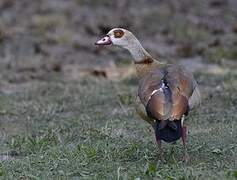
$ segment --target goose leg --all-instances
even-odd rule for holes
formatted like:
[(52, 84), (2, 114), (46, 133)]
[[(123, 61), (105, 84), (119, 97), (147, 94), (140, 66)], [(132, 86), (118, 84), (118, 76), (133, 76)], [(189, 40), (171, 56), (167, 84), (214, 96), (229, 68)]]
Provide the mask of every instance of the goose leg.
[(160, 155), (160, 160), (163, 161), (164, 161), (164, 155), (162, 145), (161, 139), (159, 139), (156, 135), (156, 131), (157, 131), (156, 127), (156, 123), (158, 122), (154, 121), (153, 122), (152, 126), (155, 132), (155, 136), (159, 151)]
[(160, 154), (160, 160), (163, 161), (164, 161), (164, 155), (162, 145), (162, 143), (160, 139), (157, 139), (157, 142)]
[(183, 115), (182, 120), (182, 141), (184, 150), (183, 153), (183, 160), (186, 164), (189, 160), (189, 156), (187, 150), (187, 128), (184, 124), (183, 126), (184, 117)]

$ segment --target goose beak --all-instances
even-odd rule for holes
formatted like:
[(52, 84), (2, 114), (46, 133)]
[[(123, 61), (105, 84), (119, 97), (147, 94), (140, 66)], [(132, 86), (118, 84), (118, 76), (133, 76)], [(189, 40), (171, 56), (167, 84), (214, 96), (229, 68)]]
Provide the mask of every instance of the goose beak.
[(95, 41), (95, 45), (108, 45), (112, 44), (112, 42), (109, 36), (107, 35), (105, 36), (96, 42)]

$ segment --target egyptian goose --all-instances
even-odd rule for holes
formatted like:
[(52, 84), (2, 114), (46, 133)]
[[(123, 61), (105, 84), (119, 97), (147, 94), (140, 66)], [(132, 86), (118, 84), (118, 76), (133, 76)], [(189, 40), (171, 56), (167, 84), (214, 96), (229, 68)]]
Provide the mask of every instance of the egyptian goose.
[(187, 128), (184, 122), (184, 120), (190, 110), (200, 103), (200, 95), (197, 84), (192, 74), (179, 65), (166, 64), (155, 59), (145, 50), (137, 39), (130, 31), (122, 28), (114, 28), (106, 35), (95, 43), (97, 45), (116, 45), (126, 49), (130, 52), (133, 57), (139, 81), (136, 109), (141, 118), (151, 124), (154, 129), (156, 140), (160, 150), (161, 157), (163, 160), (163, 153), (161, 145), (161, 140), (170, 143), (182, 138), (184, 153), (183, 159), (186, 163), (189, 158), (186, 145), (187, 137)]

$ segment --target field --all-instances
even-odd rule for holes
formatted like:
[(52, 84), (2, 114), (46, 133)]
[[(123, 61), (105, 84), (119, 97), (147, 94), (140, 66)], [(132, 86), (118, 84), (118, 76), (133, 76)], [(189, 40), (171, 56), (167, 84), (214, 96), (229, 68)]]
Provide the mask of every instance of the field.
[[(0, 179), (143, 179), (237, 179), (237, 29), (237, 3), (233, 0), (197, 0), (192, 2), (187, 0), (173, 1), (126, 1), (122, 0), (118, 2), (105, 0), (98, 1), (88, 0), (41, 0), (37, 1), (23, 0), (19, 1), (7, 0), (1, 0), (0, 6)], [(182, 162), (182, 146), (180, 141), (175, 144), (164, 144), (165, 162), (160, 161), (158, 148), (156, 144), (154, 134), (149, 125), (139, 118), (134, 109), (134, 103), (138, 82), (130, 55), (125, 51), (115, 47), (98, 48), (94, 46), (94, 42), (111, 28), (121, 26), (130, 29), (141, 41), (144, 46), (154, 57), (158, 57), (163, 61), (182, 64), (192, 71), (200, 86), (202, 97), (202, 105), (191, 113), (187, 121), (189, 129), (188, 142), (188, 150), (191, 160), (187, 165)]]

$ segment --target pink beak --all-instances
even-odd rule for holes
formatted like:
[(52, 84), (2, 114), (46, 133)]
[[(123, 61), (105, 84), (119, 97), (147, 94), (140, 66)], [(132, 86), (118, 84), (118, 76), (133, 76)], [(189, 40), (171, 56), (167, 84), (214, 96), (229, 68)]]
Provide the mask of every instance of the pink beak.
[(112, 42), (109, 36), (107, 35), (105, 36), (96, 42), (95, 41), (95, 45), (108, 45), (112, 44)]

